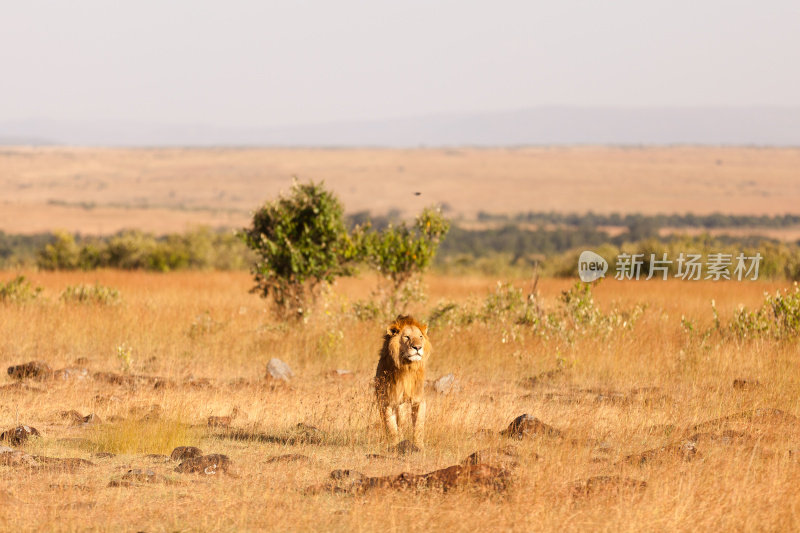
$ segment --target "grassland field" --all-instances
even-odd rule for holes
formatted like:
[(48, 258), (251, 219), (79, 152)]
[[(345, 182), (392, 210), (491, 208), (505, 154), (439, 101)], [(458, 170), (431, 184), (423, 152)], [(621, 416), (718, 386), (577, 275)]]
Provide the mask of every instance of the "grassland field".
[[(242, 272), (23, 272), (43, 292), (27, 303), (0, 302), (0, 363), (7, 366), (43, 359), (53, 368), (87, 368), (85, 378), (26, 380), (22, 387), (6, 375), (0, 382), (0, 431), (27, 423), (42, 434), (16, 447), (29, 457), (82, 458), (93, 464), (63, 469), (14, 464), (0, 465), (0, 523), (5, 530), (100, 531), (478, 531), (793, 531), (800, 525), (800, 376), (796, 370), (800, 347), (796, 340), (743, 339), (714, 332), (713, 299), (724, 326), (739, 306), (758, 307), (764, 295), (789, 285), (769, 282), (605, 281), (594, 289), (595, 305), (605, 313), (644, 308), (636, 322), (602, 329), (543, 335), (500, 314), (488, 321), (437, 323), (429, 332), (434, 348), (427, 370), (431, 379), (453, 372), (457, 386), (444, 395), (427, 388), (428, 418), (425, 450), (404, 456), (387, 452), (370, 388), (385, 319), (358, 320), (351, 311), (353, 301), (368, 298), (377, 281), (371, 276), (338, 281), (306, 324), (276, 323), (263, 300), (247, 292), (253, 281)], [(475, 450), (509, 446), (517, 457), (505, 490), (469, 486), (449, 491), (380, 489), (363, 493), (309, 492), (306, 488), (329, 482), (331, 470), (353, 469), (370, 476), (425, 472), (457, 464)], [(496, 290), (496, 278), (427, 276), (427, 301), (411, 303), (406, 310), (425, 320), (441, 300), (476, 306)], [(231, 474), (187, 474), (174, 471), (178, 463), (163, 456), (185, 444), (230, 457)], [(121, 296), (116, 304), (82, 303), (58, 299), (63, 289), (81, 282), (116, 288)], [(517, 415), (527, 413), (562, 432), (557, 435), (536, 434), (517, 440), (499, 435)], [(573, 281), (544, 279), (538, 283), (539, 302), (545, 312), (559, 308), (559, 296)], [(265, 380), (265, 365), (274, 356), (288, 363), (296, 375), (286, 384)], [(322, 438), (306, 442), (286, 439), (300, 422), (317, 428)], [(209, 427), (209, 417), (233, 415), (229, 428)], [(120, 483), (134, 469), (153, 472), (147, 479)], [(102, 372), (131, 377), (114, 383), (102, 378)], [(85, 423), (63, 411), (96, 416)], [(608, 481), (580, 491), (589, 478)], [(528, 378), (563, 368), (533, 384)], [(330, 374), (335, 369), (351, 370), (350, 378)], [(530, 280), (511, 280), (527, 292)], [(16, 274), (3, 271), (0, 281)]]

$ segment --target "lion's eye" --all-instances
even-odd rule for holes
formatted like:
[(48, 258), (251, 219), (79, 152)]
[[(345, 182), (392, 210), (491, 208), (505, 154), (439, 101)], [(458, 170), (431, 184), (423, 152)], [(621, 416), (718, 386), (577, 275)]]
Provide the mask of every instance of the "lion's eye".
[(410, 336), (407, 335), (405, 336), (404, 337), (405, 340), (410, 340)]

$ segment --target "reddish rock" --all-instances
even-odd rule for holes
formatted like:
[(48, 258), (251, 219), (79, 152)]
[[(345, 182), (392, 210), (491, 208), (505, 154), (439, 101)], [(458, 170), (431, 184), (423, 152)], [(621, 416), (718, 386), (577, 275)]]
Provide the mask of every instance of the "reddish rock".
[(528, 437), (536, 436), (563, 437), (562, 431), (544, 423), (540, 420), (527, 414), (523, 414), (514, 419), (506, 429), (500, 432), (500, 434), (507, 437), (521, 440)]
[(27, 363), (14, 366), (8, 367), (8, 375), (14, 379), (33, 379), (38, 381), (42, 381), (50, 379), (53, 377), (53, 370), (45, 361), (31, 361)]
[(202, 450), (197, 447), (191, 446), (178, 446), (171, 452), (170, 459), (174, 461), (181, 461), (192, 458), (201, 457), (203, 454)]
[(0, 433), (0, 442), (7, 442), (13, 446), (18, 446), (24, 443), (32, 436), (40, 436), (39, 431), (33, 427), (25, 425), (21, 425)]
[(230, 459), (226, 455), (218, 454), (212, 454), (184, 460), (174, 471), (181, 473), (199, 473), (209, 475), (214, 475), (223, 472), (228, 473), (231, 465)]

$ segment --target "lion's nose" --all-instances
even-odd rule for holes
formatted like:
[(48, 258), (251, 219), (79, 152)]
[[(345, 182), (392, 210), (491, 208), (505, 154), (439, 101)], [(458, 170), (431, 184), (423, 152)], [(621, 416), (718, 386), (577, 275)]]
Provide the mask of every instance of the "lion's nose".
[(421, 352), (423, 347), (422, 345), (414, 345), (416, 346), (412, 346), (417, 352)]

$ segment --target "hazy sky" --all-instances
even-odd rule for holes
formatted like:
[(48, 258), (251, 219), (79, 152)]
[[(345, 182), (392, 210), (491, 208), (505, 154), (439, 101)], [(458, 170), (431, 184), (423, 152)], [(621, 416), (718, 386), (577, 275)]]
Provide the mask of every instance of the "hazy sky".
[(483, 1), (268, 1), (142, 0), (119, 2), (108, 0), (0, 1), (0, 121), (34, 118), (81, 120), (121, 119), (163, 123), (199, 123), (242, 127), (415, 116), (437, 113), (488, 111), (550, 105), (608, 106), (759, 105), (800, 106), (800, 2), (792, 0), (768, 2), (738, 1)]

